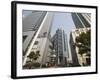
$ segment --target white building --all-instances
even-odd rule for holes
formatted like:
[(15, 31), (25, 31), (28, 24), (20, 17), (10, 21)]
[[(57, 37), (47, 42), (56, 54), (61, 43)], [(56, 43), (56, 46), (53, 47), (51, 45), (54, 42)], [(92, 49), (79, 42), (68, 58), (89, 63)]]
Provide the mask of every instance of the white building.
[(29, 37), (26, 37), (23, 43), (23, 53), (24, 51), (23, 58), (23, 65), (25, 65), (28, 60), (29, 60), (27, 56), (31, 53), (29, 52), (35, 51), (33, 52), (39, 51), (40, 56), (37, 60), (36, 62), (40, 63), (42, 66), (42, 64), (46, 64), (48, 61), (48, 57), (47, 57), (49, 54), (49, 46), (50, 42), (49, 37), (50, 39), (50, 33), (52, 22), (53, 16), (53, 12), (39, 11), (31, 11), (31, 12), (27, 17), (23, 18), (23, 36), (25, 36), (25, 35)]

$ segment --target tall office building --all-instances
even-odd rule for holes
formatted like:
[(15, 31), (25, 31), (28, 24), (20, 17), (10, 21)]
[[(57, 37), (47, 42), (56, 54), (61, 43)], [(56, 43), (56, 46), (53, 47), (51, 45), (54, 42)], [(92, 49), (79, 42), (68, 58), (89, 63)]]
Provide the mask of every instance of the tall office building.
[(56, 55), (56, 62), (58, 66), (67, 66), (67, 57), (68, 51), (67, 47), (68, 49), (67, 44), (67, 36), (65, 34), (64, 30), (60, 28), (57, 30), (56, 31), (56, 32), (53, 37), (52, 40), (55, 51)]
[[(36, 61), (37, 62), (41, 64), (41, 65), (46, 64), (47, 60), (48, 51), (50, 42), (49, 40), (50, 36), (51, 25), (52, 25), (53, 14), (52, 12), (40, 11), (30, 11), (27, 13), (29, 14), (23, 17), (23, 66), (25, 65), (28, 60), (29, 60), (27, 56), (33, 51), (35, 52), (39, 51), (37, 52), (41, 55), (40, 56)], [(37, 35), (37, 37), (34, 42), (34, 39), (35, 35)], [(23, 14), (25, 14), (24, 12)]]
[(79, 47), (78, 47), (74, 44), (76, 44), (76, 37), (79, 36), (83, 31), (85, 33), (91, 29), (89, 28), (81, 28), (79, 29), (74, 29), (70, 34), (70, 39), (69, 44), (70, 42), (70, 47), (71, 51), (72, 59), (73, 66), (83, 66), (83, 64), (87, 65), (88, 64), (89, 66), (90, 62), (90, 57), (85, 54), (89, 54), (88, 53), (84, 53), (84, 55), (82, 56), (78, 53), (79, 51)]
[[(32, 40), (40, 26), (47, 12), (37, 11), (29, 11), (25, 10), (24, 12), (23, 10), (23, 18), (22, 22), (23, 30), (23, 55), (25, 55), (29, 45), (30, 45)], [(28, 15), (25, 15), (26, 14)]]
[(76, 28), (83, 28), (87, 27), (87, 28), (91, 26), (91, 14), (87, 13), (71, 13), (72, 17), (74, 23)]

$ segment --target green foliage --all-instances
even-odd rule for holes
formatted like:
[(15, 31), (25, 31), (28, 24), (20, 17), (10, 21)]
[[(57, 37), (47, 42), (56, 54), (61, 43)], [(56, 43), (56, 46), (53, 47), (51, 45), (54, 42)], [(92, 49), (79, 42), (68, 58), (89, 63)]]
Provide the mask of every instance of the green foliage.
[(33, 59), (35, 55), (35, 52), (33, 51), (26, 57), (30, 57), (28, 58)]
[(28, 62), (23, 66), (25, 70), (26, 69), (30, 69), (39, 68), (40, 67), (40, 63), (34, 62), (36, 63)]
[(35, 60), (35, 61), (39, 58), (40, 54), (38, 53), (41, 51), (36, 51), (36, 53), (34, 51), (30, 52), (30, 54), (26, 57), (30, 58), (31, 61), (28, 61), (24, 67), (28, 67), (30, 69), (37, 67), (40, 67), (40, 64), (36, 62), (32, 62)]
[[(90, 51), (91, 41), (91, 31), (89, 30), (85, 33), (86, 32), (82, 32), (78, 37), (76, 37), (75, 41), (76, 39), (76, 43), (79, 48), (79, 54), (82, 55), (85, 53), (88, 53), (86, 52)], [(81, 45), (79, 45), (80, 42)]]
[(39, 56), (40, 56), (39, 52), (40, 53), (39, 49), (37, 52), (36, 50), (36, 55)]
[(40, 63), (33, 63), (32, 66), (36, 67), (40, 67)]
[(81, 47), (79, 49), (79, 54), (82, 55), (87, 52), (88, 49)]
[(91, 40), (91, 31), (89, 30), (85, 33), (86, 32), (82, 32), (77, 38), (76, 36), (76, 40), (77, 44), (78, 42), (82, 43), (82, 44), (90, 47), (91, 42), (90, 38)]
[(44, 64), (41, 66), (44, 68), (46, 68), (46, 65)]
[(39, 57), (40, 56), (39, 51), (36, 51), (36, 54), (33, 50), (27, 57), (28, 57), (33, 60), (37, 60)]

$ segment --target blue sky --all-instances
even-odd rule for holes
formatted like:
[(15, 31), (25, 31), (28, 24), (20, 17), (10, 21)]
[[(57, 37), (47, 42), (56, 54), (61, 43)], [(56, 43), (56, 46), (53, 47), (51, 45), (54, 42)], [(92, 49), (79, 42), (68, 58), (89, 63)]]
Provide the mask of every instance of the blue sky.
[(51, 32), (51, 36), (54, 35), (57, 29), (62, 27), (67, 35), (69, 39), (69, 34), (72, 30), (73, 28), (74, 30), (75, 26), (72, 19), (71, 14), (72, 13), (69, 13), (65, 12), (67, 13), (61, 12), (55, 12), (54, 15), (52, 27)]

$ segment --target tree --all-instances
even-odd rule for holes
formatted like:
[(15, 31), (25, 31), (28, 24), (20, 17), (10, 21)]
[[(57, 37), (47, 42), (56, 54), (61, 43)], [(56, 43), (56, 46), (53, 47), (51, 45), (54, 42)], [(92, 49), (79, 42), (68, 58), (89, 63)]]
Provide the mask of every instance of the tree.
[(89, 30), (85, 33), (86, 32), (81, 32), (83, 33), (79, 34), (78, 38), (77, 36), (75, 40), (76, 40), (75, 46), (76, 45), (79, 49), (78, 53), (82, 56), (82, 60), (83, 58), (83, 54), (88, 53), (90, 53), (91, 49), (90, 47), (91, 45), (91, 31)]
[(33, 61), (38, 59), (40, 55), (38, 50), (37, 52), (36, 50), (36, 54), (33, 50), (27, 57), (29, 57), (31, 59), (32, 63)]
[(80, 43), (85, 47), (89, 48), (91, 45), (91, 31), (89, 30), (85, 33), (86, 32), (82, 32), (77, 38), (76, 36), (76, 43)]
[(35, 61), (39, 58), (40, 54), (38, 53), (41, 51), (36, 51), (36, 53), (33, 51), (26, 57), (30, 58), (31, 62), (30, 63), (30, 68), (32, 67), (32, 63), (33, 65)]

